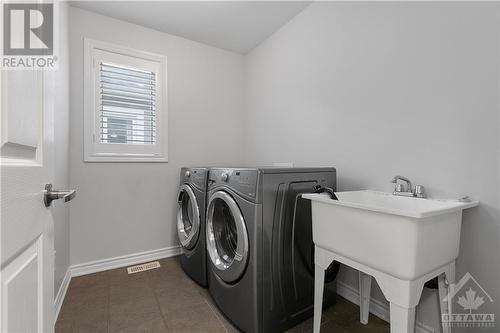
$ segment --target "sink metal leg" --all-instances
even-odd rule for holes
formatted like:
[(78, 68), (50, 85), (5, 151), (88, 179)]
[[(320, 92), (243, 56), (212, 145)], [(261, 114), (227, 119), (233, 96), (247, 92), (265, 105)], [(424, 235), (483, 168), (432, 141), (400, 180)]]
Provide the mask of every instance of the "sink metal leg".
[(323, 299), (324, 277), (325, 273), (324, 269), (317, 264), (315, 264), (315, 273), (314, 296), (314, 308), (313, 331), (315, 333), (319, 333), (320, 331), (321, 320), (322, 310)]
[(414, 333), (415, 329), (415, 307), (408, 308), (402, 307), (396, 304), (391, 302), (390, 305), (390, 333)]
[(363, 324), (368, 324), (370, 300), (371, 284), (372, 276), (359, 271), (359, 284), (360, 306), (360, 322)]

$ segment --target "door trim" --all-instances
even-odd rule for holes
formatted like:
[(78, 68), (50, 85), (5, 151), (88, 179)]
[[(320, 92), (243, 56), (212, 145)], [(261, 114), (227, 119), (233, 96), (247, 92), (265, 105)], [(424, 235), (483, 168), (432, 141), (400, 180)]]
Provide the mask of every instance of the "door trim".
[(56, 322), (61, 308), (66, 294), (71, 280), (71, 271), (70, 267), (69, 267), (66, 272), (64, 277), (59, 287), (56, 297), (54, 301), (54, 310), (55, 318), (54, 322)]

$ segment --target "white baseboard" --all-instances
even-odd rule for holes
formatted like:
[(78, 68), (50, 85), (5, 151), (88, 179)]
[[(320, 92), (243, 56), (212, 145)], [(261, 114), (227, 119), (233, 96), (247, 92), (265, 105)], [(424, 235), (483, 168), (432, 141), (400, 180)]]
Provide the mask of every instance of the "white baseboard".
[(110, 258), (88, 262), (71, 266), (71, 276), (74, 277), (108, 270), (132, 265), (178, 255), (182, 252), (180, 245), (171, 247), (148, 251)]
[(55, 313), (54, 311), (55, 316), (55, 320), (57, 320), (58, 316), (64, 300), (67, 291), (70, 283), (71, 277), (71, 271), (69, 267), (66, 272), (62, 282), (57, 293), (56, 297), (54, 301)]
[[(337, 294), (343, 297), (349, 301), (359, 306), (360, 302), (359, 291), (355, 288), (348, 284), (339, 280), (336, 281), (337, 290)], [(390, 320), (390, 312), (388, 304), (372, 298), (370, 302), (369, 312), (387, 322), (391, 321)], [(421, 322), (417, 321), (416, 326), (415, 333), (435, 333), (435, 329), (426, 325)]]

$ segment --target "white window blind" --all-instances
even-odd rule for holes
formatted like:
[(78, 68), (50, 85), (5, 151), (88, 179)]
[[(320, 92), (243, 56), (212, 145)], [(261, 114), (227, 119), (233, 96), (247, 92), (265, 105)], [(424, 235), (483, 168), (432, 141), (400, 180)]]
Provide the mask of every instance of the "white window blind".
[(155, 73), (104, 62), (99, 63), (100, 87), (100, 142), (111, 144), (124, 144), (147, 145), (156, 144), (156, 80)]

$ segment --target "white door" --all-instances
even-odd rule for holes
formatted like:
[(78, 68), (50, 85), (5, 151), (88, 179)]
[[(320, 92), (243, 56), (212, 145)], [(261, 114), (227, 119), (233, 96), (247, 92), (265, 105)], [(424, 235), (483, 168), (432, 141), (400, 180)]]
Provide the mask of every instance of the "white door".
[(51, 71), (20, 70), (16, 71), (0, 71), (1, 141), (1, 199), (1, 247), (0, 332), (52, 332), (54, 328), (54, 247), (53, 220), (50, 209), (44, 206), (44, 188), (46, 183), (52, 183), (54, 176), (54, 166), (53, 89), (54, 85)]

